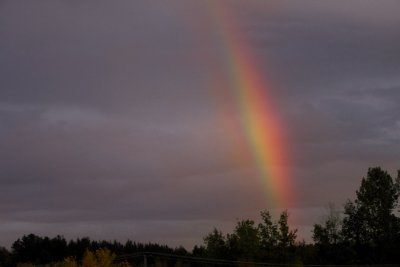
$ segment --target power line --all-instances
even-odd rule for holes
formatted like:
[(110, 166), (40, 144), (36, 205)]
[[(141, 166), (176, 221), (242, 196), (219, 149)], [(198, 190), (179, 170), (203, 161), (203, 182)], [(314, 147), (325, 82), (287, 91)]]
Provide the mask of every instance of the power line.
[(334, 265), (330, 264), (326, 265), (304, 264), (290, 264), (276, 263), (264, 262), (242, 261), (226, 260), (222, 259), (208, 258), (189, 256), (170, 254), (166, 253), (150, 252), (140, 252), (138, 253), (129, 254), (121, 255), (116, 257), (115, 261), (121, 261), (138, 258), (144, 257), (145, 260), (147, 256), (152, 257), (158, 257), (166, 259), (175, 260), (181, 260), (186, 262), (197, 263), (209, 264), (220, 265), (235, 265), (258, 266), (264, 266), (293, 267), (359, 267), (363, 266), (374, 267), (399, 267), (400, 265), (393, 264), (359, 265), (354, 264), (348, 265)]

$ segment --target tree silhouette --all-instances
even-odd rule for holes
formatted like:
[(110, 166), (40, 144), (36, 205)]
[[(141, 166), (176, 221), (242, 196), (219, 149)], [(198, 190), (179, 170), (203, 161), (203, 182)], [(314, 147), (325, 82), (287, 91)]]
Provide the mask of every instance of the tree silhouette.
[(222, 232), (215, 228), (214, 228), (212, 232), (207, 235), (204, 239), (205, 244), (206, 246), (205, 251), (206, 249), (206, 255), (211, 258), (223, 258), (227, 256), (227, 249), (226, 240), (222, 233)]
[(400, 233), (400, 219), (394, 215), (394, 210), (397, 205), (400, 191), (400, 180), (399, 175), (395, 182), (390, 175), (379, 167), (368, 169), (368, 175), (362, 179), (360, 188), (356, 192), (356, 198), (354, 202), (348, 201), (345, 206), (345, 216), (343, 222), (343, 235), (346, 240), (354, 244), (357, 251), (362, 257), (372, 262), (386, 260), (392, 257), (387, 254), (391, 252)]
[(277, 246), (279, 236), (278, 231), (278, 226), (272, 221), (272, 217), (269, 212), (270, 211), (262, 211), (261, 214), (262, 221), (259, 225), (258, 227), (260, 232), (261, 244), (263, 249), (267, 250), (271, 250), (273, 248)]
[(234, 246), (234, 250), (241, 260), (254, 260), (259, 258), (260, 250), (260, 237), (259, 232), (253, 220), (242, 220), (237, 223), (234, 233), (228, 236), (228, 243)]
[(341, 233), (342, 229), (342, 219), (340, 218), (340, 214), (335, 208), (333, 204), (329, 204), (329, 213), (327, 217), (322, 224), (314, 224), (313, 235), (312, 237), (315, 243), (322, 246), (333, 245), (340, 243), (342, 241), (342, 237)]

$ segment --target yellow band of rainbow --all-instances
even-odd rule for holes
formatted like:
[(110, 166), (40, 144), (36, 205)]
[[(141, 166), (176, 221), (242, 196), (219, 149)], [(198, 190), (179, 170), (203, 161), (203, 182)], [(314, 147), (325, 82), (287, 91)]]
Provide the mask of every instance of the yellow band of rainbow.
[(261, 77), (263, 76), (254, 61), (248, 45), (241, 36), (241, 32), (235, 23), (232, 15), (227, 6), (228, 1), (210, 0), (208, 3), (208, 7), (212, 13), (212, 17), (217, 28), (218, 39), (221, 44), (226, 68), (225, 72), (219, 72), (218, 75), (225, 73), (227, 77), (229, 89), (233, 95), (235, 100), (235, 109), (239, 114), (241, 123), (241, 127), (247, 146), (251, 153), (253, 160), (257, 167), (258, 174), (264, 186), (269, 207), (274, 207), (278, 206), (288, 208), (290, 198), (292, 193), (289, 186), (288, 157), (287, 153), (286, 140), (277, 110), (274, 106), (273, 99), (267, 94), (271, 89)]

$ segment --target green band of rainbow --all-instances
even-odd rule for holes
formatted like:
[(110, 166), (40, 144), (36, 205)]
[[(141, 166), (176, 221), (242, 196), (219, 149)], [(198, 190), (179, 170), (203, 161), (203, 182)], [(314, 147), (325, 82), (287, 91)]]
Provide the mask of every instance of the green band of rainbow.
[(270, 203), (270, 206), (278, 205), (287, 208), (288, 203), (291, 193), (289, 189), (288, 176), (288, 169), (286, 141), (284, 137), (283, 128), (275, 107), (273, 101), (267, 93), (271, 88), (268, 87), (266, 82), (261, 79), (262, 75), (253, 60), (248, 46), (241, 37), (241, 32), (235, 23), (233, 17), (227, 8), (227, 1), (211, 0), (207, 2), (215, 23), (218, 29), (218, 34), (224, 54), (224, 58), (229, 82), (228, 86), (234, 96), (236, 109), (241, 119), (241, 127), (245, 137), (247, 145), (258, 170), (258, 174), (264, 185), (267, 199)]

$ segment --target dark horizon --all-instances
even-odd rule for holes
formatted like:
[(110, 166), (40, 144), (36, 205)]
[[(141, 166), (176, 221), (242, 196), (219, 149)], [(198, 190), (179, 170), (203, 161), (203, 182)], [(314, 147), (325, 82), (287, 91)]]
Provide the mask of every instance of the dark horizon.
[(257, 221), (246, 218), (238, 221), (231, 232), (224, 233), (216, 227), (204, 235), (203, 243), (197, 244), (190, 250), (181, 246), (173, 248), (159, 243), (142, 243), (130, 240), (123, 243), (116, 241), (94, 241), (87, 237), (73, 240), (68, 240), (59, 235), (53, 238), (37, 236), (33, 234), (25, 235), (13, 242), (11, 251), (0, 247), (0, 266), (18, 266), (23, 263), (62, 267), (79, 266), (100, 266), (119, 267), (142, 266), (146, 267), (167, 266), (218, 266), (222, 265), (235, 266), (303, 266), (315, 267), (342, 266), (395, 266), (400, 262), (398, 250), (400, 243), (400, 219), (397, 215), (400, 204), (400, 170), (395, 178), (379, 167), (369, 168), (355, 193), (355, 200), (346, 202), (343, 213), (330, 205), (329, 213), (321, 222), (313, 224), (312, 237), (313, 243), (297, 240), (297, 230), (289, 224), (289, 212), (282, 211), (277, 218), (268, 210), (261, 211)]

